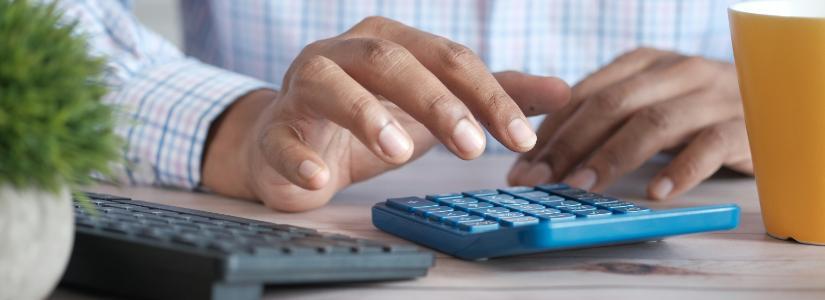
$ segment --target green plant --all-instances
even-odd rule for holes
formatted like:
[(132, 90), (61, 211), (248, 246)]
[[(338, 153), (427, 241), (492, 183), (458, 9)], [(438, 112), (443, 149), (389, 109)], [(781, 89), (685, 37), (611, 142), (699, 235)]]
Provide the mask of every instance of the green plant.
[(54, 4), (46, 5), (23, 0), (0, 0), (0, 185), (9, 184), (17, 188), (32, 188), (56, 191), (63, 185), (75, 186), (88, 183), (93, 172), (108, 173), (108, 164), (118, 157), (120, 143), (113, 130), (112, 109), (99, 101), (106, 91), (102, 82), (103, 61), (89, 55), (87, 45), (83, 37), (73, 34), (76, 24), (64, 24)]

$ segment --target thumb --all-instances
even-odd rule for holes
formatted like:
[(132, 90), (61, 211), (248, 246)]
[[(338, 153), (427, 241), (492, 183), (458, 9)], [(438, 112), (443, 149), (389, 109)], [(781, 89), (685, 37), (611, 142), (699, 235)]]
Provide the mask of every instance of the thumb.
[(493, 74), (499, 83), (521, 108), (525, 115), (530, 116), (551, 113), (558, 110), (569, 102), (571, 93), (570, 87), (563, 80), (553, 77), (536, 76), (514, 71), (504, 71)]

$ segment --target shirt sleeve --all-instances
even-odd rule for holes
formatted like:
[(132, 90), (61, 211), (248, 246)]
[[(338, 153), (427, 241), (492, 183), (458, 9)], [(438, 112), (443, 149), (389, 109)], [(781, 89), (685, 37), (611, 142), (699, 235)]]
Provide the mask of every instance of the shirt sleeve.
[(76, 23), (77, 34), (86, 36), (92, 54), (106, 59), (105, 81), (109, 90), (103, 101), (114, 106), (118, 114), (117, 132), (124, 140), (124, 162), (115, 166), (115, 180), (137, 184), (146, 184), (193, 189), (200, 185), (201, 161), (210, 125), (233, 101), (254, 90), (273, 87), (267, 83), (245, 76), (211, 66), (185, 56), (173, 45), (139, 23), (129, 10), (127, 2), (108, 0), (61, 0), (56, 2), (66, 21)]

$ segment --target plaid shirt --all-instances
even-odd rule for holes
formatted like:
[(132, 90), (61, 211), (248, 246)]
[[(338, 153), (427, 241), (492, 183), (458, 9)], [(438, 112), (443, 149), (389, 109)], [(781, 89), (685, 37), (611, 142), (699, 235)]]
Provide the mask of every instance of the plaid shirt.
[[(340, 34), (367, 16), (381, 15), (454, 40), (475, 50), (492, 70), (518, 70), (541, 75), (553, 75), (574, 83), (624, 52), (643, 46), (665, 49), (727, 61), (732, 60), (726, 9), (734, 0), (305, 0), (182, 0), (186, 55), (139, 23), (130, 12), (129, 0), (60, 0), (59, 5), (68, 20), (77, 20), (79, 31), (88, 36), (93, 53), (108, 58), (108, 70), (105, 78), (111, 89), (105, 100), (119, 108), (123, 116), (118, 132), (126, 141), (124, 153), (126, 163), (119, 167), (121, 178), (132, 183), (195, 188), (199, 185), (206, 136), (213, 120), (237, 98), (255, 89), (277, 88), (292, 60), (307, 43)], [(504, 149), (493, 141), (488, 149)]]

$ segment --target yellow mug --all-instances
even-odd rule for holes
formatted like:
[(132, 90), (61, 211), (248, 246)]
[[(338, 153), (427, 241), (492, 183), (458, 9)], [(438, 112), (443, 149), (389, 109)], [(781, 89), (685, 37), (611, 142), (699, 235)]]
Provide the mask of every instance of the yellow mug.
[(728, 9), (734, 52), (749, 139), (763, 220), (769, 235), (781, 239), (793, 239), (802, 243), (825, 245), (825, 0), (807, 0), (738, 2)]

